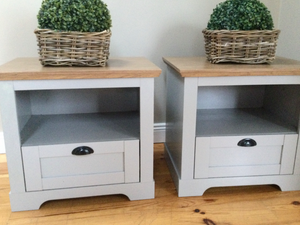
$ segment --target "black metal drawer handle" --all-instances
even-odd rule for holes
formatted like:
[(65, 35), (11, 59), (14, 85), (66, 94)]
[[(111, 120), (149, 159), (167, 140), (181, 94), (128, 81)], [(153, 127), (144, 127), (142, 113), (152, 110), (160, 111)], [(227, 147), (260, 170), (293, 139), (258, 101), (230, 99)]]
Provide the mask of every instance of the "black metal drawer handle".
[(253, 147), (257, 145), (256, 141), (252, 139), (248, 138), (246, 138), (241, 140), (240, 140), (237, 145), (243, 147)]
[(81, 146), (76, 148), (72, 151), (72, 154), (77, 156), (86, 155), (94, 153), (94, 150), (92, 148), (85, 146)]

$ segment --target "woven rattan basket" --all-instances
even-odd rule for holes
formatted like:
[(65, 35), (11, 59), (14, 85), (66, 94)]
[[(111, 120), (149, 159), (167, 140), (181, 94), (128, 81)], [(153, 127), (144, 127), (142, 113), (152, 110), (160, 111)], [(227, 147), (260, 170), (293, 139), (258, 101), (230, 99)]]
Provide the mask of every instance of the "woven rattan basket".
[(203, 31), (205, 42), (205, 48), (207, 59), (212, 63), (228, 62), (243, 63), (253, 64), (264, 63), (268, 63), (272, 62), (275, 58), (278, 37), (281, 30), (257, 30), (243, 31), (235, 30), (237, 31), (227, 30), (210, 30), (204, 29)]
[(52, 30), (46, 29), (37, 29), (33, 32), (35, 32), (37, 39), (39, 49), (38, 49), (40, 57), (39, 59), (42, 65), (59, 66), (105, 66), (109, 56), (109, 51), (111, 32), (108, 30), (100, 32), (57, 32)]

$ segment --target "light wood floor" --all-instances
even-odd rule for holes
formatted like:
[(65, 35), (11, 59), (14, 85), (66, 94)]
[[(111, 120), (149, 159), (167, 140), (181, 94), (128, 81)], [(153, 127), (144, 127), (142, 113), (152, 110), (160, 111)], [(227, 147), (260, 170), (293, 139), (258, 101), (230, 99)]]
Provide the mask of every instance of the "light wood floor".
[(40, 209), (35, 211), (17, 212), (12, 213), (10, 210), (9, 195), (9, 184), (6, 160), (5, 155), (0, 155), (0, 225), (33, 225), (37, 224), (54, 225), (100, 225), (117, 225), (121, 224), (136, 225), (146, 225), (150, 224), (157, 225), (186, 225), (193, 224), (216, 225), (271, 225), (275, 224), (286, 225), (300, 225), (300, 191), (292, 192), (282, 192), (275, 186), (234, 187), (209, 189), (203, 196), (178, 198), (177, 194), (166, 165), (163, 154), (164, 145), (160, 144), (155, 144), (155, 159), (154, 166), (155, 170), (156, 192), (156, 199), (137, 201), (129, 201), (127, 197), (121, 195), (113, 196), (102, 196), (98, 197), (52, 201), (44, 203)]

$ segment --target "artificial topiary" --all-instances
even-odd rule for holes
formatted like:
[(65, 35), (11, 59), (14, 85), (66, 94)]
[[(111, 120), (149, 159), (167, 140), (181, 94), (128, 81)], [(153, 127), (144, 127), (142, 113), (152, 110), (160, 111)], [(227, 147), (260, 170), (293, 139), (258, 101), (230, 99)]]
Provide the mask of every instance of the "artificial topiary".
[(214, 9), (207, 26), (207, 30), (272, 30), (274, 27), (273, 20), (270, 12), (264, 4), (258, 0), (227, 0), (221, 3)]
[(106, 4), (99, 0), (43, 0), (41, 7), (37, 16), (40, 29), (47, 29), (59, 31), (67, 31), (90, 32), (100, 32), (111, 28), (111, 16)]

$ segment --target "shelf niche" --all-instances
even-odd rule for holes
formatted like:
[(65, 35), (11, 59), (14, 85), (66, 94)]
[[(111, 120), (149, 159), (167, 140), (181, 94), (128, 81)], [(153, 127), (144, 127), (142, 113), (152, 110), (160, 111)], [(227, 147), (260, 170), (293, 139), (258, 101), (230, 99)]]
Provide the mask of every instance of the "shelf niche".
[(71, 143), (123, 140), (139, 139), (140, 132), (139, 101), (139, 88), (106, 88), (104, 89), (92, 89), (42, 90), (20, 91), (16, 92), (16, 96), (18, 115), (21, 137), (21, 142), (23, 146), (45, 145)]
[(196, 136), (200, 137), (211, 136), (250, 135), (287, 134), (297, 133), (298, 129), (300, 106), (300, 85), (254, 85), (249, 86), (218, 86), (198, 87), (197, 115)]

